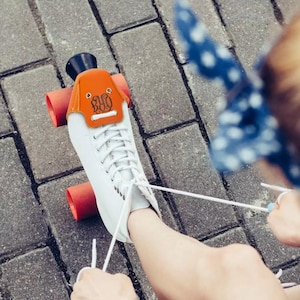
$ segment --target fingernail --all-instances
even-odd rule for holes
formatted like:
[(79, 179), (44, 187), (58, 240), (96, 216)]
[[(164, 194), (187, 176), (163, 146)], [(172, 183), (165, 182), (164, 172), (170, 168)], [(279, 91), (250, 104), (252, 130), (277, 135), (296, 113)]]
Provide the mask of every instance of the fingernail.
[(275, 203), (269, 203), (267, 207), (268, 211), (270, 212), (274, 209), (275, 205)]

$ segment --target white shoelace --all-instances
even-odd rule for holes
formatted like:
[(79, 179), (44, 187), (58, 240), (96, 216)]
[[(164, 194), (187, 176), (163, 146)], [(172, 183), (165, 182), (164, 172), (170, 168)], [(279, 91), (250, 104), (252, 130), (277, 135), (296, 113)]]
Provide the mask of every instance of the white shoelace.
[(121, 221), (122, 219), (127, 206), (131, 204), (131, 194), (133, 183), (133, 181), (132, 181), (128, 189), (124, 202), (121, 213), (120, 214), (114, 234), (113, 234), (111, 242), (106, 256), (102, 270), (105, 272), (106, 272), (108, 266), (113, 250), (113, 248), (115, 244), (117, 236), (121, 223)]
[(199, 199), (208, 200), (214, 202), (237, 206), (252, 209), (259, 210), (264, 212), (268, 212), (267, 208), (251, 205), (239, 202), (232, 201), (215, 197), (198, 194), (193, 193), (165, 187), (147, 184), (139, 182), (137, 185), (146, 187), (163, 191), (171, 193), (173, 193), (181, 195), (195, 198)]
[[(133, 180), (129, 186), (124, 202), (114, 233), (112, 237), (111, 243), (110, 243), (108, 251), (102, 268), (102, 271), (106, 272), (111, 256), (113, 252), (114, 244), (115, 246), (117, 236), (125, 210), (128, 205), (130, 205), (131, 201), (131, 193), (133, 184)], [(91, 268), (96, 268), (97, 258), (96, 240), (94, 237), (92, 244), (92, 255)], [(80, 277), (82, 273), (85, 269), (89, 269), (91, 267), (83, 267), (79, 272), (77, 276), (76, 282), (79, 281)]]
[[(143, 180), (143, 176), (139, 176), (139, 171), (135, 151), (131, 141), (127, 127), (122, 125), (119, 123), (114, 123), (97, 128), (94, 133), (93, 137), (96, 143), (96, 149), (99, 153), (101, 162), (105, 167), (106, 171), (114, 183), (115, 188), (123, 195), (124, 203), (108, 250), (102, 270), (106, 272), (113, 249), (125, 210), (129, 206), (131, 206), (131, 193), (133, 184), (139, 177), (139, 180)], [(93, 115), (91, 120), (96, 120), (116, 114), (101, 114), (99, 115)], [(123, 179), (122, 172), (128, 170), (132, 179)], [(120, 177), (116, 175), (120, 173)], [(95, 260), (94, 256), (92, 260)]]
[[(129, 183), (129, 182), (133, 177), (133, 172), (138, 173), (138, 167), (134, 147), (133, 147), (129, 136), (128, 129), (120, 124), (110, 124), (99, 128), (94, 132), (93, 137), (96, 143), (96, 149), (99, 153), (101, 162), (104, 166), (111, 179), (114, 183), (115, 188), (124, 196), (126, 195)], [(132, 178), (123, 178), (122, 172), (126, 170), (132, 174)], [(117, 176), (118, 173), (121, 176)]]

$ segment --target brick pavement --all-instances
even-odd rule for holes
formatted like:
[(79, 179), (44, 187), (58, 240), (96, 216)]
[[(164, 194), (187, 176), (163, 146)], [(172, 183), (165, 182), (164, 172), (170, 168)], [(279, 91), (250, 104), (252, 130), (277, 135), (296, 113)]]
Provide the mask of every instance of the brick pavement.
[[(148, 178), (153, 183), (258, 205), (266, 205), (271, 199), (267, 191), (259, 187), (260, 179), (257, 171), (252, 167), (232, 176), (222, 178), (210, 167), (206, 145), (216, 125), (216, 101), (223, 95), (220, 90), (191, 73), (179, 45), (173, 25), (172, 0), (134, 0), (114, 1), (92, 0), (1, 0), (0, 5), (1, 42), (0, 47), (0, 237), (0, 299), (68, 299), (68, 294), (80, 268), (90, 263), (91, 241), (95, 236), (98, 241), (98, 267), (102, 265), (111, 238), (98, 217), (78, 223), (72, 219), (64, 196), (66, 187), (86, 181), (86, 177), (68, 139), (66, 128), (53, 129), (47, 114), (44, 98), (45, 92), (70, 85), (71, 81), (65, 74), (64, 67), (66, 62), (73, 54), (83, 51), (91, 52), (97, 57), (99, 66), (113, 72), (120, 71), (125, 75), (131, 90), (134, 106), (131, 116), (138, 149)], [(285, 271), (283, 276), (285, 280), (299, 280), (299, 250), (284, 247), (278, 244), (266, 226), (265, 214), (187, 198), (182, 196), (156, 193), (167, 224), (210, 245), (220, 246), (235, 242), (252, 244), (261, 253), (267, 265), (275, 271), (281, 266)], [(233, 49), (246, 69), (250, 68), (264, 43), (296, 9), (298, 0), (190, 0), (195, 9), (201, 16), (216, 39)], [(109, 266), (109, 272), (123, 272), (130, 275), (141, 299), (156, 299), (140, 266), (133, 246), (119, 243), (116, 247)]]

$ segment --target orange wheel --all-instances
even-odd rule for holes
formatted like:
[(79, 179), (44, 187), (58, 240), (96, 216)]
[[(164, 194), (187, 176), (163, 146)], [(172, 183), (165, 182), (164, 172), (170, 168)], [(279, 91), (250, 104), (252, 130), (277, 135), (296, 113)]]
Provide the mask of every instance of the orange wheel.
[(128, 107), (130, 107), (131, 103), (131, 96), (129, 88), (125, 78), (122, 74), (119, 73), (117, 74), (112, 75), (112, 78), (115, 83), (128, 98)]
[(66, 117), (66, 115), (69, 103), (70, 97), (71, 99), (72, 88), (66, 88), (54, 91), (53, 91), (46, 94), (46, 102), (49, 114), (52, 121), (55, 127), (57, 127), (62, 126), (67, 124)]
[(75, 220), (78, 221), (91, 217), (96, 216), (98, 213), (97, 205), (96, 204), (96, 200), (91, 184), (88, 182), (70, 187), (66, 190), (66, 194), (70, 209)]

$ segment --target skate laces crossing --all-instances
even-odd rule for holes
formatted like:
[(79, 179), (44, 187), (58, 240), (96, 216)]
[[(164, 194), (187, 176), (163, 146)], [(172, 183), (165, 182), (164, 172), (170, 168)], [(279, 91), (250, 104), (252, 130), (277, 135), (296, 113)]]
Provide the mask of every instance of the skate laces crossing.
[(134, 181), (132, 180), (130, 184), (127, 192), (125, 198), (121, 212), (111, 241), (103, 266), (102, 271), (106, 272), (108, 266), (113, 250), (113, 248), (116, 242), (118, 232), (121, 225), (121, 222), (125, 212), (126, 208), (131, 205), (131, 199), (132, 201), (131, 194), (131, 193)]
[[(102, 127), (97, 128), (93, 135), (93, 138), (96, 144), (96, 149), (99, 154), (100, 161), (104, 166), (106, 171), (110, 176), (114, 183), (115, 187), (119, 190), (122, 195), (125, 195), (128, 187), (128, 183), (133, 177), (132, 173), (135, 169), (138, 173), (138, 168), (137, 161), (134, 148), (131, 141), (128, 131), (126, 127), (120, 124), (110, 124)], [(116, 175), (119, 174), (120, 176)]]
[[(130, 183), (128, 190), (126, 194), (122, 209), (115, 229), (114, 233), (112, 237), (106, 257), (102, 268), (102, 271), (106, 272), (111, 256), (113, 252), (113, 249), (117, 239), (117, 235), (120, 228), (122, 219), (124, 215), (126, 208), (131, 205), (131, 195), (132, 187), (134, 182), (133, 179)], [(77, 276), (76, 282), (79, 281), (80, 277), (82, 273), (85, 269), (94, 268), (96, 268), (97, 260), (97, 254), (96, 239), (94, 238), (92, 242), (92, 254), (91, 267), (85, 267), (80, 270)]]

